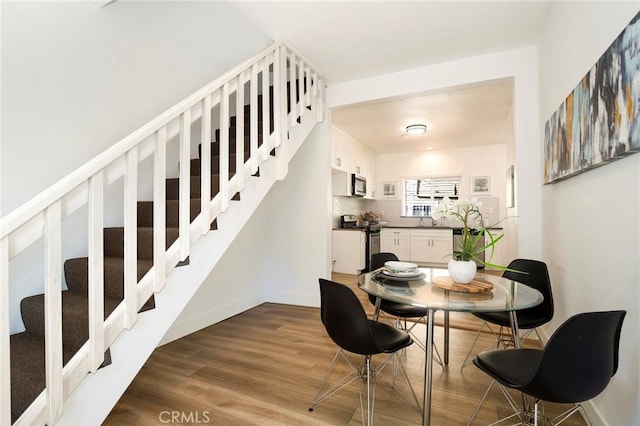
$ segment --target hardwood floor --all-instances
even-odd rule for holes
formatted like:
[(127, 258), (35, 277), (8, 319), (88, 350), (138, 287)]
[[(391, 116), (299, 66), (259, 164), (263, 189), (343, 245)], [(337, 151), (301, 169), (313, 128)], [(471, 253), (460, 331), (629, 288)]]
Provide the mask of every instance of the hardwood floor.
[[(105, 425), (207, 424), (216, 425), (357, 425), (361, 423), (357, 387), (354, 383), (309, 412), (308, 407), (337, 349), (326, 333), (319, 318), (319, 309), (267, 303), (156, 349), (105, 421)], [(472, 365), (461, 371), (460, 367), (477, 329), (477, 320), (469, 314), (456, 314), (451, 321), (457, 327), (451, 330), (450, 366), (443, 368), (434, 363), (432, 403), (432, 425), (464, 425), (490, 382), (488, 377)], [(376, 391), (375, 423), (383, 425), (421, 425), (421, 413), (391, 395), (382, 385)], [(424, 354), (417, 345), (411, 345), (402, 356), (418, 398), (422, 401)], [(487, 424), (509, 414), (508, 405), (498, 390), (494, 389), (473, 424)], [(482, 333), (477, 348), (485, 348), (496, 342), (491, 335)], [(355, 276), (334, 274), (333, 280), (355, 286)], [(547, 416), (552, 417), (566, 406), (546, 403)], [(442, 327), (435, 326), (436, 345), (441, 349), (443, 336)], [(574, 414), (564, 425), (584, 425), (582, 418)], [(363, 292), (355, 289), (367, 310), (372, 310)], [(379, 380), (389, 382), (391, 370), (387, 368)], [(341, 373), (347, 373), (342, 362), (336, 368)], [(418, 336), (424, 335), (424, 326), (419, 325)], [(382, 360), (383, 356), (375, 356), (373, 362)]]

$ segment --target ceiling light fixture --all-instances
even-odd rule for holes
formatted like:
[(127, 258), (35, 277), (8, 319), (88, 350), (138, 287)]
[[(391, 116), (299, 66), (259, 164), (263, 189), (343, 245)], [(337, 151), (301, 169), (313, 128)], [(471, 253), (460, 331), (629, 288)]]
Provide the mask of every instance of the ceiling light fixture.
[(426, 132), (427, 128), (428, 127), (424, 124), (414, 124), (407, 126), (405, 130), (406, 134), (410, 135), (414, 135), (423, 134)]

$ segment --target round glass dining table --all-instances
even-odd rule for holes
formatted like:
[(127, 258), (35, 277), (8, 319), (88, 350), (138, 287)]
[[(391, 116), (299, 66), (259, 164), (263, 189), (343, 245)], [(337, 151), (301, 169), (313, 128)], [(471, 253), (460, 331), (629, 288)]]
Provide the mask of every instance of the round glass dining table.
[(417, 278), (400, 279), (386, 275), (381, 269), (359, 276), (358, 281), (359, 288), (369, 294), (376, 297), (375, 320), (379, 314), (381, 299), (426, 308), (425, 370), (423, 416), (423, 425), (430, 425), (433, 358), (433, 335), (434, 315), (437, 310), (442, 310), (445, 314), (445, 363), (448, 359), (448, 316), (449, 311), (466, 312), (509, 312), (515, 345), (519, 348), (518, 330), (516, 316), (516, 311), (533, 307), (541, 303), (544, 299), (540, 292), (519, 282), (486, 273), (478, 273), (475, 278), (492, 284), (492, 290), (477, 292), (464, 292), (447, 290), (432, 283), (433, 277), (448, 277), (448, 269), (434, 268), (419, 268), (422, 275)]

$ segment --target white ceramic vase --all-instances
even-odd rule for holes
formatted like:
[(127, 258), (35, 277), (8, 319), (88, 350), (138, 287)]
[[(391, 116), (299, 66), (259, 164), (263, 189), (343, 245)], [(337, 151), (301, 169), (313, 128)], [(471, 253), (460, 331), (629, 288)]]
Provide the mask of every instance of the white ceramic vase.
[(457, 283), (461, 283), (465, 284), (471, 282), (475, 276), (477, 271), (477, 266), (474, 260), (464, 261), (460, 261), (452, 259), (448, 263), (448, 270), (449, 274), (453, 281)]

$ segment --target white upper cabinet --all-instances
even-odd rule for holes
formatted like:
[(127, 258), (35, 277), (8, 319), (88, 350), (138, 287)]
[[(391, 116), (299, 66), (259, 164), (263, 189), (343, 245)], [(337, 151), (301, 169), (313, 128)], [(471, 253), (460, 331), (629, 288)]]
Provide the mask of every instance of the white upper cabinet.
[[(332, 130), (332, 169), (335, 171), (344, 172), (350, 174), (354, 173), (367, 178), (367, 198), (375, 198), (375, 189), (376, 185), (375, 178), (375, 155), (353, 138), (334, 127)], [(343, 195), (339, 194), (334, 193), (334, 195)]]
[(346, 172), (348, 171), (347, 148), (347, 144), (342, 138), (336, 137), (336, 133), (334, 130), (332, 140), (332, 168), (341, 171)]

